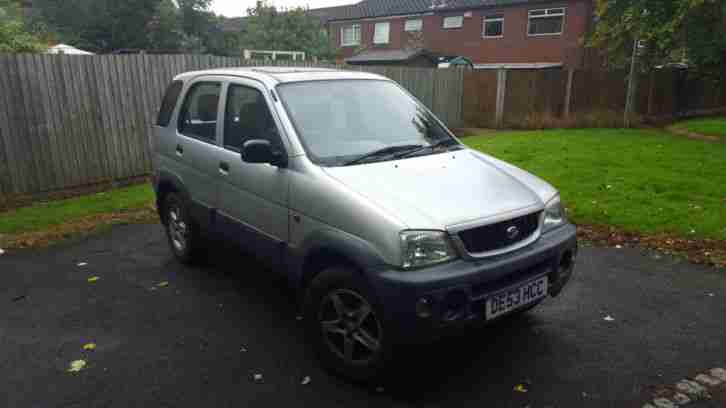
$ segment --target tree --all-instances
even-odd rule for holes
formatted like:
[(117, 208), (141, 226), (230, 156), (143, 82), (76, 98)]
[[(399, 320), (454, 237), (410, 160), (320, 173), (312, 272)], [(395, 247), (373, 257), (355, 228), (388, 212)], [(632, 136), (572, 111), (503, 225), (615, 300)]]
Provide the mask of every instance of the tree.
[(597, 0), (596, 8), (597, 22), (590, 44), (605, 51), (612, 65), (625, 65), (632, 52), (634, 39), (642, 40), (645, 45), (641, 59), (646, 67), (669, 62), (681, 62), (685, 59), (699, 71), (719, 75), (726, 67), (726, 2), (718, 0)]
[(324, 28), (320, 23), (319, 19), (307, 13), (306, 9), (299, 7), (284, 10), (280, 10), (264, 1), (258, 0), (255, 7), (248, 9), (248, 18), (246, 32), (242, 34), (241, 41), (244, 48), (274, 50), (297, 51), (304, 51), (307, 55), (323, 59), (329, 59), (333, 57), (334, 53)]
[(38, 52), (46, 48), (39, 36), (29, 30), (28, 27), (24, 22), (21, 15), (18, 2), (14, 0), (0, 0), (0, 53), (23, 52)]
[(149, 48), (153, 50), (179, 50), (184, 38), (184, 34), (178, 9), (172, 0), (161, 0), (158, 5), (156, 11), (147, 26)]
[(33, 6), (38, 12), (39, 16), (52, 30), (57, 32), (60, 41), (72, 43), (80, 47), (98, 51), (110, 51), (122, 48), (139, 48), (143, 49), (149, 47), (149, 37), (147, 33), (147, 28), (158, 9), (160, 0), (34, 0)]

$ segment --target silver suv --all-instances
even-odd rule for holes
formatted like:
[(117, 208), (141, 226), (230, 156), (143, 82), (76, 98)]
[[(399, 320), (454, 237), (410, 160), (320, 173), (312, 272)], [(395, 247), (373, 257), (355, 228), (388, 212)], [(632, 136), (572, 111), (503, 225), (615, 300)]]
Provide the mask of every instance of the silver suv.
[(168, 88), (159, 113), (152, 142), (154, 154), (154, 180), (158, 209), (175, 257), (188, 264), (205, 251), (205, 242), (216, 236), (231, 241), (283, 274), (298, 291), (310, 341), (327, 367), (349, 378), (364, 380), (378, 374), (391, 357), (394, 346), (433, 339), (462, 327), (480, 324), (531, 309), (548, 296), (557, 296), (571, 276), (577, 251), (575, 227), (567, 221), (557, 191), (546, 182), (514, 166), (466, 147), (425, 107), (396, 83), (378, 75), (335, 70), (287, 68), (237, 68), (190, 72), (177, 76)]

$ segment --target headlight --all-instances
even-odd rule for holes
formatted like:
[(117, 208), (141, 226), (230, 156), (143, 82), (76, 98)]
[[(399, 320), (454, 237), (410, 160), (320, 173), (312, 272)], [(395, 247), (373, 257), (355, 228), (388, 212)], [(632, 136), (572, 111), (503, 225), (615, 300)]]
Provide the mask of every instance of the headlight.
[(544, 210), (544, 216), (542, 232), (546, 232), (554, 229), (566, 223), (566, 215), (559, 196), (560, 195), (556, 196), (547, 203)]
[(456, 258), (456, 253), (452, 246), (446, 233), (442, 231), (402, 231), (400, 235), (402, 247), (402, 268), (412, 268), (441, 263)]

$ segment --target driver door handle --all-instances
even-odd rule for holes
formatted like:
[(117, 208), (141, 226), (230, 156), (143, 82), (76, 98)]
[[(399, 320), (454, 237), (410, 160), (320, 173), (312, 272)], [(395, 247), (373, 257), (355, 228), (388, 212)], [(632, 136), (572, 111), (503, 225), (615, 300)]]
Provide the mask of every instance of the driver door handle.
[(226, 162), (220, 162), (219, 167), (219, 171), (221, 175), (226, 176), (229, 174), (229, 164)]

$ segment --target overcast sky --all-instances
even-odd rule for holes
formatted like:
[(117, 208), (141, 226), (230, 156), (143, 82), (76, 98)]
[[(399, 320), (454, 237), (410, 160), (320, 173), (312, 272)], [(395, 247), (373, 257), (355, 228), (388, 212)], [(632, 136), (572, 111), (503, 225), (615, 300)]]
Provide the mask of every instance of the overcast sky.
[[(247, 8), (254, 6), (256, 0), (213, 0), (212, 9), (216, 14), (220, 14), (229, 17), (233, 17), (245, 15)], [(283, 7), (308, 6), (314, 8), (351, 4), (357, 2), (357, 0), (271, 0), (271, 3), (278, 7)]]

